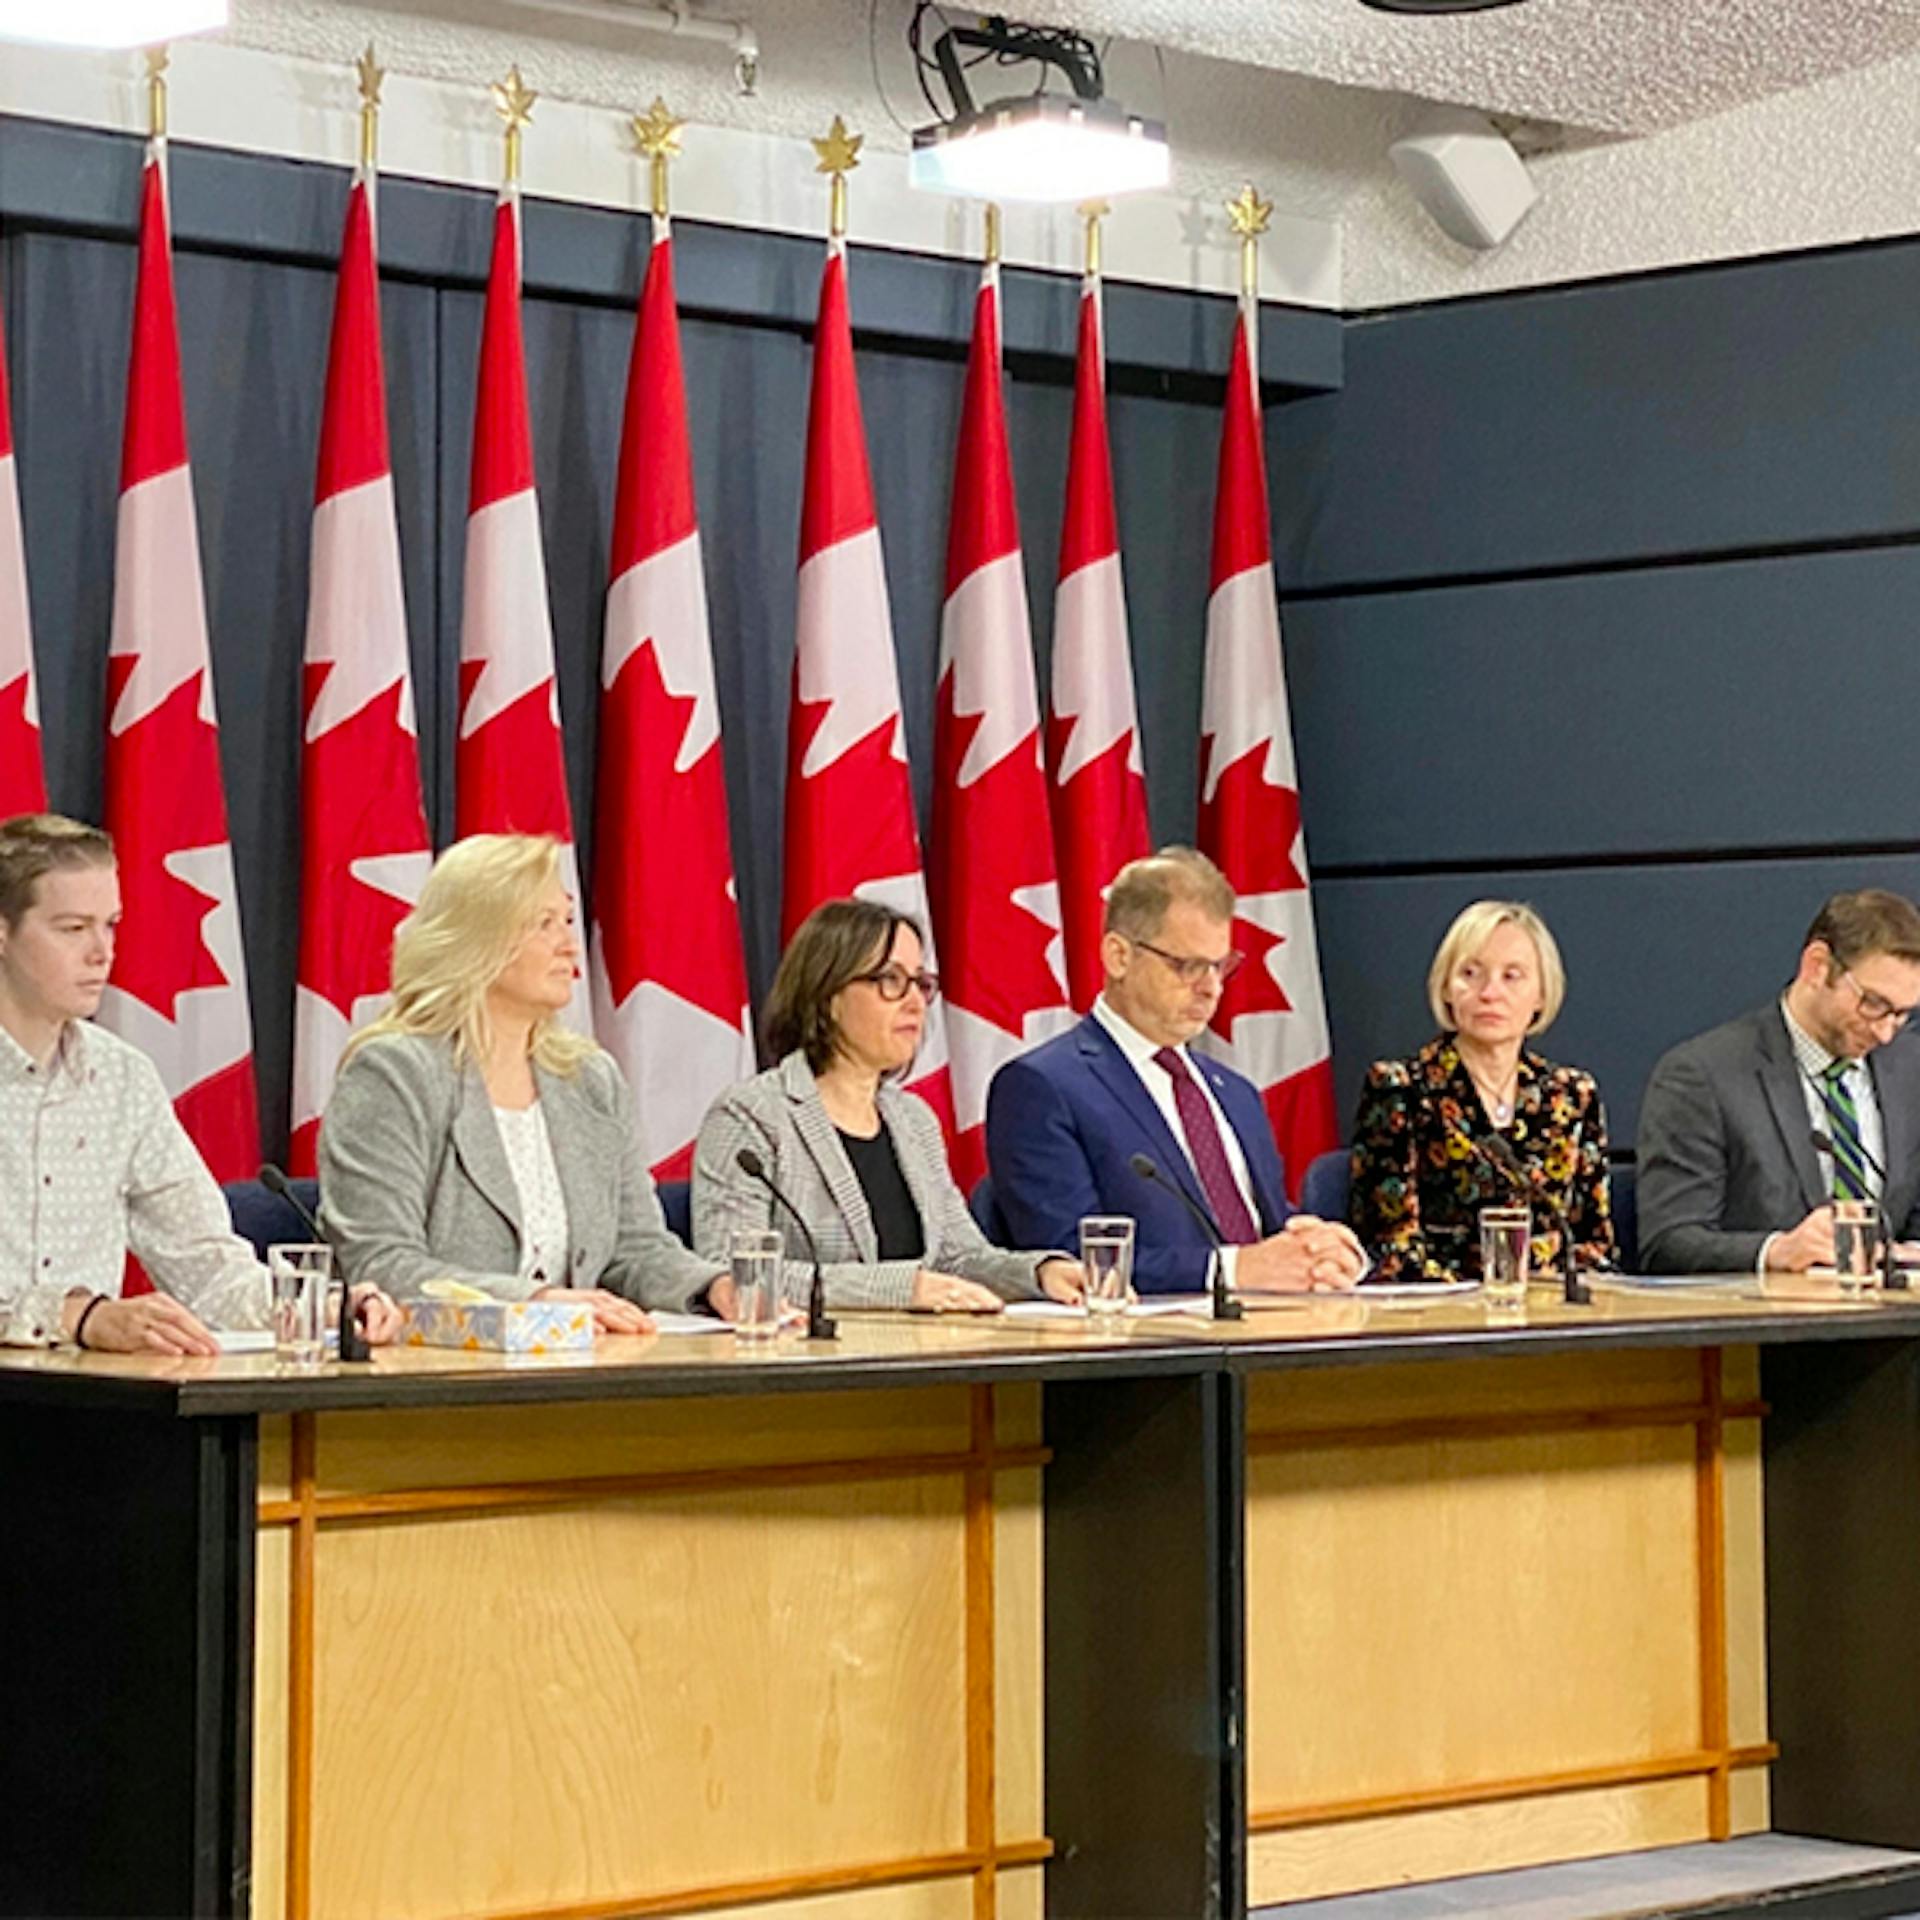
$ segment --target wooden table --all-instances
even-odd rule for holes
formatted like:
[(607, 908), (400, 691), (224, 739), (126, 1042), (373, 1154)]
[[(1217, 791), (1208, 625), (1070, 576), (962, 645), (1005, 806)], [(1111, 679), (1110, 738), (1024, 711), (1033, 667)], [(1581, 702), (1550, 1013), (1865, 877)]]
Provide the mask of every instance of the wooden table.
[(1479, 1305), (1330, 1301), (1253, 1314), (1235, 1327), (1177, 1316), (1124, 1327), (847, 1316), (835, 1346), (756, 1353), (727, 1337), (609, 1341), (578, 1361), (393, 1350), (366, 1367), (282, 1377), (266, 1358), (187, 1362), (36, 1353), (0, 1354), (0, 1440), (16, 1569), (5, 1586), (0, 1911), (418, 1918), (713, 1913), (826, 1920), (1238, 1915), (1256, 1900), (1761, 1825), (1920, 1847), (1920, 1691), (1898, 1635), (1920, 1568), (1920, 1308), (1606, 1293), (1586, 1311), (1537, 1300), (1524, 1324), (1493, 1324)]

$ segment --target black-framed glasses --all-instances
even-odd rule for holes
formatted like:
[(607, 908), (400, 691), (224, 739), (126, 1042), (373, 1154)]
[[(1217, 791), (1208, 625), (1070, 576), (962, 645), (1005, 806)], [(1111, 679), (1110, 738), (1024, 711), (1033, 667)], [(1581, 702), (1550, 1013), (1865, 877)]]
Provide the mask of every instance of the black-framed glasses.
[(940, 991), (940, 977), (926, 969), (910, 972), (897, 964), (890, 964), (855, 977), (860, 981), (874, 985), (882, 1000), (896, 1003), (904, 999), (910, 989), (917, 988), (928, 1003), (934, 1002)]
[(1861, 985), (1850, 970), (1843, 968), (1840, 977), (1846, 981), (1856, 995), (1860, 1014), (1872, 1025), (1877, 1026), (1891, 1022), (1896, 1032), (1903, 1029), (1920, 1009), (1913, 1006), (1898, 1006), (1880, 994)]
[(1170, 968), (1183, 985), (1190, 987), (1199, 985), (1210, 975), (1216, 976), (1223, 989), (1245, 959), (1243, 951), (1233, 949), (1218, 959), (1178, 955), (1167, 951), (1147, 941), (1135, 939), (1132, 944), (1154, 955)]

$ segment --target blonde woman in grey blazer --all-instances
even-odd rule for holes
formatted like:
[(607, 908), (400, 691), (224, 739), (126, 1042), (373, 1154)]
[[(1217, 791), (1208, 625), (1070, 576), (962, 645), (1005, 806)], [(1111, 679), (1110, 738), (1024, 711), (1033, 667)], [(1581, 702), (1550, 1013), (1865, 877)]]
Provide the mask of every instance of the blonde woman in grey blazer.
[(454, 1278), (499, 1299), (528, 1299), (562, 1291), (591, 1299), (601, 1332), (647, 1332), (646, 1307), (683, 1310), (705, 1295), (721, 1313), (731, 1311), (731, 1283), (683, 1247), (666, 1226), (641, 1152), (626, 1084), (610, 1055), (555, 1023), (571, 997), (580, 949), (554, 839), (481, 835), (458, 842), (434, 865), (417, 906), (395, 934), (391, 1004), (352, 1044), (325, 1112), (319, 1147), (323, 1224), (349, 1281), (374, 1280), (405, 1300), (434, 1278)]
[(741, 1149), (750, 1149), (809, 1226), (819, 1250), (828, 1306), (994, 1311), (1006, 1300), (1046, 1297), (1071, 1302), (1082, 1297), (1081, 1266), (1062, 1253), (1012, 1253), (991, 1246), (976, 1225), (950, 1172), (938, 1120), (922, 1100), (889, 1084), (913, 1059), (937, 981), (922, 968), (923, 941), (914, 921), (874, 902), (852, 899), (826, 903), (806, 919), (784, 953), (764, 1014), (768, 1040), (780, 1063), (719, 1097), (704, 1119), (695, 1149), (692, 1202), (694, 1247), (710, 1260), (725, 1260), (734, 1231), (780, 1227), (786, 1236), (784, 1291), (794, 1301), (805, 1297), (812, 1273), (804, 1239), (761, 1182), (739, 1167)]

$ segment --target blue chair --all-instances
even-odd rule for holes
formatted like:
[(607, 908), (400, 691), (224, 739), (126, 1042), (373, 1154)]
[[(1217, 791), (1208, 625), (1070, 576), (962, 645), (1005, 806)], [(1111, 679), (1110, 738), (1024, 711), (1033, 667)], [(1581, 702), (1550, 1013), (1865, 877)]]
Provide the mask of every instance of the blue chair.
[(692, 1243), (691, 1216), (691, 1183), (685, 1179), (656, 1182), (656, 1189), (667, 1225), (684, 1244), (690, 1247)]
[[(300, 1244), (310, 1242), (313, 1232), (296, 1207), (256, 1180), (231, 1183), (223, 1188), (234, 1231), (252, 1244), (257, 1255), (264, 1260), (268, 1248), (275, 1244)], [(292, 1179), (288, 1184), (309, 1213), (317, 1214), (320, 1202), (318, 1179)]]
[(989, 1242), (996, 1247), (1011, 1248), (1014, 1244), (1009, 1226), (997, 1203), (990, 1175), (978, 1180), (969, 1197), (969, 1207), (976, 1222)]
[(1301, 1190), (1300, 1210), (1315, 1217), (1338, 1221), (1346, 1220), (1351, 1178), (1351, 1161), (1347, 1151), (1343, 1149), (1319, 1154), (1308, 1166)]
[(1615, 1164), (1610, 1169), (1610, 1198), (1616, 1241), (1616, 1265), (1622, 1273), (1637, 1273), (1639, 1265), (1637, 1228), (1636, 1169), (1630, 1164)]

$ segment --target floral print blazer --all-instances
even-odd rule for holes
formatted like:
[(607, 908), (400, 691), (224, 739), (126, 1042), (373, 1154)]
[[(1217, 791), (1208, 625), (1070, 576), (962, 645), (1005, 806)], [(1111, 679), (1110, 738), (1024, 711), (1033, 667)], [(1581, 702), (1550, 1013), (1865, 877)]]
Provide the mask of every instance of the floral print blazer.
[[(1472, 1281), (1481, 1277), (1477, 1213), (1485, 1207), (1517, 1203), (1516, 1182), (1488, 1163), (1471, 1143), (1496, 1131), (1450, 1035), (1440, 1035), (1409, 1059), (1375, 1062), (1363, 1087), (1353, 1131), (1349, 1220), (1375, 1262), (1369, 1281)], [(1559, 1207), (1566, 1208), (1579, 1266), (1604, 1266), (1614, 1259), (1605, 1116), (1594, 1077), (1524, 1050), (1519, 1059), (1514, 1116), (1502, 1132), (1516, 1155), (1531, 1190), (1534, 1271), (1559, 1270)]]

